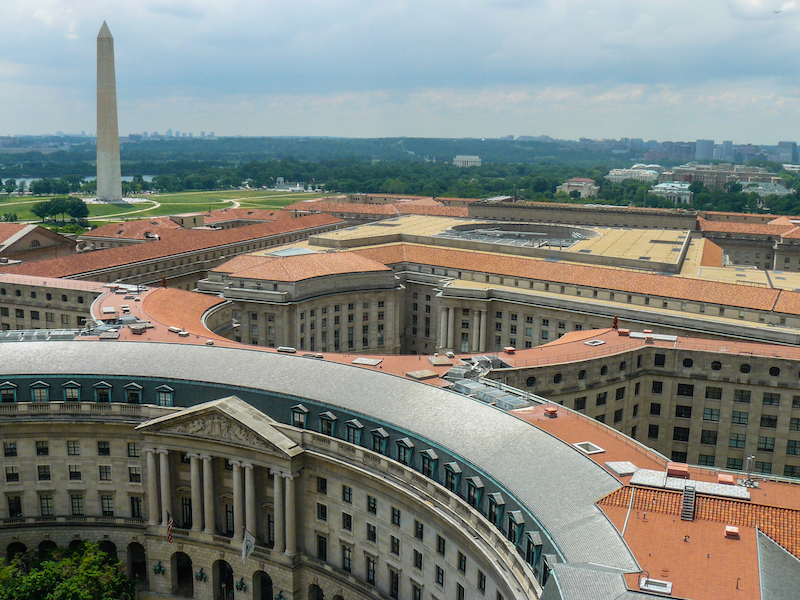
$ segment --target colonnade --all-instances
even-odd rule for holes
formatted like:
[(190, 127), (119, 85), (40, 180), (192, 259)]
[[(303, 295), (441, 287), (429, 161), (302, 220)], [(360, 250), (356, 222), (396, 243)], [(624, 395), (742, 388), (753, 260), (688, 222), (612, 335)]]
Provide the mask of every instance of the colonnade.
[[(191, 508), (192, 531), (214, 534), (217, 530), (215, 512), (214, 479), (211, 456), (197, 453), (187, 453), (190, 462)], [(275, 551), (292, 555), (297, 552), (296, 541), (295, 481), (300, 474), (272, 468), (268, 470), (273, 480), (274, 499)], [(233, 539), (239, 541), (243, 539), (244, 528), (255, 536), (258, 529), (254, 464), (243, 461), (230, 460), (232, 476)], [(172, 510), (172, 488), (168, 449), (144, 448), (147, 458), (148, 510), (149, 525), (166, 527), (169, 519), (168, 513)]]
[[(440, 313), (439, 326), (439, 337), (437, 347), (444, 350), (462, 351), (460, 339), (456, 339), (456, 332), (462, 330), (457, 325), (461, 308), (455, 307), (443, 306)], [(487, 309), (471, 309), (471, 325), (469, 331), (469, 352), (486, 352), (487, 332)]]

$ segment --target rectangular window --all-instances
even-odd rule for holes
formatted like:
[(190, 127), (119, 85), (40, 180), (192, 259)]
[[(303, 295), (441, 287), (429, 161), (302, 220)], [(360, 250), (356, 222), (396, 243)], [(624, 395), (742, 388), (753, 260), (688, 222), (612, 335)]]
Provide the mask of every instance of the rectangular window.
[(745, 390), (735, 389), (734, 392), (734, 401), (744, 403), (750, 403), (751, 393), (749, 390)]
[(602, 392), (597, 394), (596, 399), (596, 406), (606, 405), (607, 396), (607, 392)]
[(352, 570), (352, 548), (343, 544), (341, 547), (342, 551), (342, 569), (346, 572), (350, 573)]
[(423, 557), (422, 553), (415, 549), (414, 552), (414, 567), (417, 569), (422, 570), (423, 566)]
[(17, 466), (7, 466), (6, 469), (6, 483), (12, 483), (19, 482), (19, 470)]
[(136, 458), (140, 457), (140, 452), (138, 444), (134, 442), (130, 442), (127, 444), (128, 452), (128, 458)]
[(675, 412), (675, 418), (691, 418), (692, 411), (692, 407), (689, 405), (676, 405)]
[(131, 518), (142, 518), (142, 496), (130, 496), (131, 514)]
[(399, 555), (400, 553), (400, 539), (394, 536), (391, 536), (390, 543), (390, 550), (392, 554)]
[(615, 400), (618, 401), (624, 399), (625, 393), (625, 389), (626, 388), (622, 387), (621, 388), (617, 388), (615, 394)]
[(623, 409), (619, 409), (614, 411), (614, 423), (618, 423), (622, 421), (623, 417)]
[(327, 537), (319, 535), (317, 537), (317, 558), (322, 561), (327, 561)]
[(459, 583), (456, 584), (457, 588), (457, 593), (456, 600), (465, 600), (465, 588)]
[(40, 506), (40, 512), (41, 516), (53, 516), (53, 494), (42, 494), (39, 496)]
[(401, 512), (399, 509), (392, 507), (391, 511), (392, 517), (392, 524), (398, 526), (400, 526), (401, 522)]
[(703, 420), (706, 421), (718, 422), (720, 418), (720, 413), (719, 409), (704, 408), (703, 415)]
[(713, 387), (709, 386), (706, 387), (705, 396), (706, 399), (716, 400), (720, 400), (722, 397), (722, 388), (718, 387)]
[(352, 503), (352, 488), (343, 484), (342, 489), (342, 498), (343, 502), (348, 503)]
[(71, 512), (73, 516), (84, 516), (84, 500), (82, 494), (71, 494)]
[(327, 479), (322, 477), (317, 477), (317, 492), (321, 494), (327, 494)]
[(135, 466), (128, 466), (129, 474), (129, 482), (134, 483), (139, 483), (142, 481), (141, 476), (141, 467)]
[(661, 404), (659, 403), (651, 403), (650, 406), (650, 415), (653, 416), (660, 416), (661, 412)]
[(699, 454), (698, 463), (699, 465), (713, 467), (715, 464), (715, 456), (713, 455)]
[(762, 415), (760, 421), (760, 427), (765, 428), (777, 428), (777, 423), (778, 419), (777, 415)]
[(352, 531), (352, 514), (342, 512), (342, 528), (345, 530)]
[(110, 456), (110, 442), (104, 441), (97, 441), (98, 449), (98, 456)]
[(49, 455), (49, 446), (47, 441), (36, 441), (36, 452), (37, 456), (45, 456)]
[(69, 481), (81, 481), (82, 477), (81, 465), (68, 465)]
[(422, 522), (415, 520), (415, 537), (420, 540), (423, 540), (424, 536), (424, 525)]
[(800, 418), (792, 417), (790, 420), (789, 430), (796, 431), (800, 431)]
[(436, 567), (436, 583), (440, 586), (444, 586), (444, 571), (438, 564)]
[(676, 441), (688, 442), (689, 438), (689, 428), (681, 427), (675, 427), (673, 434), (673, 440)]
[(17, 457), (17, 442), (4, 442), (4, 457)]
[(317, 503), (317, 519), (323, 521), (327, 521), (327, 505), (319, 503)]
[(7, 495), (8, 500), (9, 518), (18, 518), (22, 516), (22, 511), (21, 496), (17, 495)]
[(755, 473), (764, 474), (771, 474), (772, 464), (771, 462), (756, 461), (754, 471)]
[(366, 579), (367, 583), (371, 585), (375, 585), (375, 559), (371, 557), (366, 557)]
[(746, 440), (746, 434), (731, 433), (729, 440), (729, 447), (734, 448), (744, 448)]
[(367, 526), (367, 540), (371, 542), (376, 542), (377, 536), (376, 530), (376, 526), (368, 523)]
[(678, 384), (677, 389), (677, 396), (683, 396), (692, 397), (694, 392), (694, 385), (688, 384)]
[(574, 409), (577, 410), (584, 410), (586, 407), (586, 400), (587, 400), (586, 396), (581, 397), (575, 398), (574, 403)]
[(463, 573), (467, 572), (466, 571), (466, 562), (467, 560), (466, 555), (459, 551), (458, 554), (458, 569)]
[(727, 458), (726, 468), (732, 470), (743, 470), (743, 459)]
[(111, 466), (107, 465), (100, 465), (99, 468), (99, 479), (102, 481), (111, 481)]
[(665, 366), (665, 361), (666, 355), (662, 353), (657, 353), (654, 357), (654, 366), (661, 367)]
[(446, 547), (446, 542), (445, 538), (441, 537), (442, 536), (437, 535), (437, 552), (442, 555), (445, 555)]
[(794, 440), (789, 440), (787, 443), (787, 455), (800, 455), (800, 441)]
[(716, 445), (717, 441), (717, 431), (709, 430), (701, 430), (701, 443), (709, 445)]
[(51, 477), (50, 466), (48, 465), (38, 465), (37, 470), (38, 480), (43, 481), (50, 481)]
[(774, 452), (775, 439), (776, 438), (772, 437), (759, 436), (758, 440), (758, 444), (757, 448), (761, 451)]
[(763, 397), (763, 405), (768, 406), (778, 406), (780, 402), (780, 393), (774, 393), (764, 392)]
[(749, 412), (733, 411), (732, 414), (732, 424), (737, 424), (748, 425), (748, 420)]
[(655, 394), (662, 394), (663, 390), (663, 382), (661, 381), (652, 381), (652, 393)]

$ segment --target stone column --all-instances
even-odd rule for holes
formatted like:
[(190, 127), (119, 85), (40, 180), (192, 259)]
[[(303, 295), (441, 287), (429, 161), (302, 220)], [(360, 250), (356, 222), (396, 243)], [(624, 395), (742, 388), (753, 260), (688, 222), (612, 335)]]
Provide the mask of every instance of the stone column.
[(149, 448), (145, 448), (147, 465), (148, 501), (148, 524), (152, 526), (159, 524), (159, 505), (158, 482), (156, 455), (155, 449)]
[(283, 478), (280, 471), (273, 469), (270, 471), (273, 476), (274, 502), (274, 513), (275, 531), (274, 550), (277, 552), (284, 552), (285, 548), (284, 524), (284, 509), (283, 486)]
[(472, 329), (470, 333), (471, 339), (471, 352), (479, 352), (480, 330), (480, 310), (472, 310)]
[(213, 489), (213, 484), (212, 461), (211, 457), (207, 455), (200, 456), (203, 462), (203, 493), (204, 519), (204, 532), (212, 534), (215, 532), (215, 507)]
[(479, 347), (479, 352), (486, 352), (486, 342), (487, 310), (485, 309), (480, 311), (480, 319), (479, 334), (480, 338)]
[(457, 307), (450, 307), (449, 312), (448, 326), (447, 339), (447, 349), (451, 350), (455, 350), (454, 345), (455, 323), (455, 316), (457, 311)]
[(447, 333), (448, 311), (448, 307), (442, 307), (440, 314), (439, 341), (438, 346), (440, 349), (444, 349), (446, 345), (447, 341)]
[(243, 537), (242, 482), (241, 463), (237, 461), (231, 461), (233, 469), (233, 476), (232, 480), (233, 490), (234, 531), (233, 536), (233, 540), (241, 540)]
[(159, 449), (158, 452), (160, 456), (160, 479), (161, 489), (162, 511), (162, 526), (167, 526), (168, 520), (167, 514), (171, 511), (171, 494), (170, 481), (169, 458), (169, 451), (165, 449)]
[(288, 474), (286, 476), (286, 511), (285, 515), (286, 525), (286, 554), (290, 556), (296, 554), (296, 528), (295, 491), (294, 482), (295, 476)]
[(254, 473), (253, 465), (249, 463), (242, 463), (245, 470), (245, 526), (248, 531), (255, 536), (257, 527), (256, 522), (256, 503), (255, 496)]
[(190, 460), (192, 517), (192, 531), (202, 531), (202, 498), (201, 479), (199, 455), (195, 453), (189, 453)]

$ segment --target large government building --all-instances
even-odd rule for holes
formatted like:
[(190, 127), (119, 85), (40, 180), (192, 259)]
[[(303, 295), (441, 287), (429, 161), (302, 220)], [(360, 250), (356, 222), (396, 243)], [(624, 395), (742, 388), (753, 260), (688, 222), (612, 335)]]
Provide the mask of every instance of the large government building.
[[(385, 197), (378, 204), (352, 203), (382, 216), (345, 223), (348, 213), (316, 214), (319, 202), (291, 207), (287, 214), (181, 215), (165, 220), (107, 226), (71, 257), (0, 266), (0, 426), (5, 462), (0, 540), (7, 557), (95, 540), (139, 580), (140, 597), (307, 600), (529, 598), (573, 600), (662, 596), (704, 600), (792, 598), (800, 586), (800, 379), (800, 274), (732, 264), (726, 248), (686, 225), (687, 215), (674, 212), (673, 228), (618, 227), (619, 211), (599, 209), (598, 223), (530, 223), (453, 213), (473, 208), (466, 199), (433, 208), (415, 200), (399, 210)], [(576, 210), (576, 221), (588, 221), (589, 210)]]

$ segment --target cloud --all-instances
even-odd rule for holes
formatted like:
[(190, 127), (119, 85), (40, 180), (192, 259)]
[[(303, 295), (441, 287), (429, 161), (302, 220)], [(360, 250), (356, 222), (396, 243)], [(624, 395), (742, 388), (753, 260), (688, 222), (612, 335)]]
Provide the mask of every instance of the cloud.
[[(95, 36), (105, 18), (115, 38), (118, 91), (121, 102), (152, 108), (148, 113), (136, 109), (128, 126), (135, 129), (162, 128), (189, 115), (206, 122), (221, 122), (230, 134), (271, 133), (256, 106), (279, 106), (299, 133), (313, 134), (312, 125), (341, 135), (366, 130), (402, 132), (404, 126), (417, 134), (445, 130), (476, 136), (485, 130), (538, 132), (529, 115), (583, 111), (561, 127), (568, 132), (585, 122), (587, 130), (598, 129), (593, 110), (606, 117), (615, 107), (636, 107), (649, 129), (667, 132), (676, 119), (703, 129), (709, 121), (692, 115), (698, 96), (715, 103), (724, 114), (712, 120), (722, 129), (743, 129), (739, 111), (762, 103), (771, 110), (790, 110), (800, 69), (795, 58), (800, 52), (798, 0), (708, 0), (687, 6), (680, 0), (649, 2), (625, 0), (393, 0), (227, 0), (143, 0), (134, 4), (103, 0), (6, 0), (3, 62), (0, 66), (0, 93), (10, 109), (0, 114), (0, 131), (15, 127), (62, 129), (44, 114), (23, 117), (28, 100), (9, 92), (45, 84), (55, 92), (53, 115), (63, 115), (57, 96), (67, 94), (91, 108), (94, 94)], [(783, 128), (800, 127), (797, 116), (782, 114)], [(92, 111), (75, 116), (92, 130)], [(336, 115), (336, 128), (322, 117), (326, 109)], [(423, 111), (445, 116), (431, 122)], [(297, 103), (293, 108), (281, 104), (286, 97)], [(748, 116), (755, 124), (763, 121), (758, 114)], [(359, 120), (358, 111), (367, 111), (369, 118)], [(755, 81), (761, 88), (748, 92)]]

